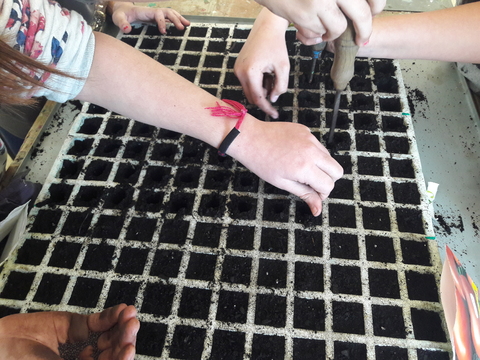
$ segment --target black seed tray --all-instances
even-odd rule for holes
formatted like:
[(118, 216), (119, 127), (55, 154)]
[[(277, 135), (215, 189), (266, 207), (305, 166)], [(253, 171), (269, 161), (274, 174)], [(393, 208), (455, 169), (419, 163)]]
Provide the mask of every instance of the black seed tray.
[[(48, 310), (91, 312), (122, 302), (136, 305), (142, 325), (138, 337), (138, 359), (269, 359), (448, 360), (451, 353), (439, 297), (440, 260), (436, 243), (425, 239), (433, 233), (425, 193), (425, 186), (399, 63), (380, 59), (357, 59), (354, 78), (342, 96), (333, 154), (345, 169), (345, 176), (339, 180), (320, 217), (313, 218), (304, 202), (262, 181), (231, 158), (219, 158), (215, 149), (184, 135), (144, 125), (89, 103), (77, 104), (80, 112), (32, 212), (25, 242), (4, 265), (0, 277), (0, 317), (14, 313)], [(233, 73), (233, 64), (250, 30), (249, 26), (223, 24), (194, 24), (182, 33), (171, 28), (165, 37), (154, 27), (140, 27), (122, 39), (216, 96), (246, 102), (239, 83)], [(295, 32), (288, 30), (286, 37), (291, 64), (290, 87), (277, 103), (281, 121), (303, 122), (324, 143), (330, 127), (334, 93), (329, 73), (333, 57), (328, 56), (316, 66), (312, 84), (307, 82), (311, 61), (310, 49), (295, 41)], [(265, 114), (248, 104), (249, 111), (262, 120), (269, 121)]]

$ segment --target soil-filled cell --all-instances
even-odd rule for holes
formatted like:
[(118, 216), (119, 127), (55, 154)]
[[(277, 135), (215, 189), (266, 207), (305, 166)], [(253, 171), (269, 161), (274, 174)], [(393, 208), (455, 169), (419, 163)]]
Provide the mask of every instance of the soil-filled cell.
[(385, 136), (384, 138), (386, 146), (386, 151), (389, 153), (405, 154), (409, 154), (410, 152), (410, 142), (408, 138), (404, 137)]
[(350, 174), (352, 174), (352, 161), (351, 157), (347, 155), (333, 154), (332, 156), (342, 167), (345, 175)]
[[(349, 129), (351, 121), (348, 116), (348, 113), (341, 111), (339, 111), (337, 117), (336, 123), (335, 125), (335, 129), (341, 129), (345, 130)], [(326, 112), (325, 117), (326, 115), (326, 124), (329, 129), (332, 125), (333, 111), (328, 111), (330, 112)]]
[(197, 68), (200, 60), (200, 56), (196, 55), (186, 54), (185, 53), (182, 57), (180, 64), (182, 66)]
[(185, 188), (195, 188), (198, 186), (200, 174), (201, 172), (200, 168), (191, 168), (187, 167), (185, 168), (178, 168), (175, 177), (174, 182), (174, 186), (180, 189)]
[(312, 109), (308, 109), (306, 110), (300, 110), (298, 114), (298, 122), (311, 128), (314, 127), (320, 127), (320, 113), (316, 111), (310, 110)]
[(73, 201), (73, 205), (79, 207), (87, 207), (92, 208), (98, 206), (101, 198), (105, 190), (103, 187), (93, 186), (82, 186), (79, 190)]
[(210, 37), (213, 38), (219, 38), (223, 40), (227, 40), (226, 39), (229, 35), (230, 28), (213, 27), (211, 33)]
[(124, 217), (115, 216), (107, 215), (100, 215), (96, 224), (93, 225), (93, 231), (92, 236), (99, 238), (106, 238), (117, 239), (119, 236), (125, 220)]
[(392, 61), (393, 60), (388, 60), (383, 59), (379, 60), (375, 60), (373, 64), (374, 65), (375, 75), (378, 76), (394, 76), (395, 74), (396, 68)]
[(252, 354), (252, 359), (283, 359), (285, 356), (285, 338), (282, 336), (255, 334), (253, 335)]
[(302, 90), (298, 95), (298, 105), (299, 107), (318, 108), (320, 107), (320, 95), (317, 93), (310, 92), (305, 90)]
[[(334, 110), (333, 109), (335, 104), (335, 98), (336, 94), (334, 93), (330, 93), (325, 95), (325, 108)], [(345, 94), (341, 94), (340, 99), (339, 105), (339, 109), (346, 109), (350, 110), (350, 105), (347, 98)]]
[(204, 156), (206, 148), (206, 144), (191, 138), (189, 138), (184, 141), (183, 146), (183, 150), (181, 158), (179, 162), (180, 164), (197, 165), (201, 162)]
[(267, 221), (282, 222), (288, 222), (289, 218), (289, 214), (290, 200), (288, 199), (264, 199), (263, 220)]
[(101, 106), (91, 103), (88, 108), (87, 111), (87, 113), (94, 114), (106, 114), (109, 110), (106, 109)]
[(352, 100), (351, 109), (354, 110), (374, 110), (375, 106), (374, 105), (374, 100), (373, 96), (366, 95), (362, 94), (356, 94), (352, 95)]
[(192, 70), (180, 69), (176, 72), (187, 80), (191, 82), (194, 82), (196, 75), (196, 70)]
[(159, 131), (158, 136), (159, 139), (178, 140), (183, 135), (179, 133), (171, 130), (161, 128)]
[(123, 156), (124, 159), (143, 160), (148, 149), (149, 143), (145, 142), (135, 141), (129, 141), (126, 145), (125, 150)]
[(121, 274), (135, 274), (139, 275), (143, 273), (148, 254), (148, 250), (144, 249), (125, 247), (121, 251), (116, 268), (115, 267), (115, 272)]
[(79, 156), (83, 156), (88, 155), (92, 147), (93, 141), (93, 139), (85, 139), (83, 140), (75, 140), (70, 148), (67, 152), (68, 155)]
[(152, 138), (156, 131), (156, 127), (136, 121), (135, 120), (130, 133), (131, 133), (132, 136), (139, 137)]
[(76, 260), (80, 251), (82, 245), (78, 243), (73, 243), (61, 241), (56, 244), (49, 261), (48, 266), (63, 268), (71, 269), (75, 266)]
[(107, 180), (113, 165), (113, 163), (100, 160), (94, 160), (89, 165), (86, 170), (85, 176), (85, 180), (105, 181)]
[(295, 232), (295, 254), (312, 256), (323, 257), (323, 236), (322, 232), (318, 231), (306, 231), (297, 229)]
[(208, 29), (205, 27), (195, 27), (195, 26), (190, 29), (189, 37), (206, 37), (207, 31)]
[(311, 330), (316, 331), (325, 331), (325, 310), (324, 301), (319, 299), (305, 299), (296, 297), (294, 301), (294, 326), (295, 328)]
[(110, 307), (114, 306), (118, 304), (124, 303), (128, 305), (134, 305), (138, 295), (138, 291), (141, 283), (134, 282), (116, 281), (115, 280), (111, 283), (107, 298), (105, 302), (105, 307)]
[(260, 259), (259, 264), (257, 284), (261, 286), (276, 288), (285, 288), (287, 279), (287, 262), (278, 260)]
[(225, 170), (207, 170), (207, 172), (204, 183), (204, 188), (206, 189), (217, 190), (221, 191), (222, 190), (227, 190), (231, 179), (233, 175), (231, 171)]
[(219, 295), (217, 312), (216, 319), (218, 321), (238, 323), (246, 323), (247, 318), (248, 302), (249, 297), (248, 293), (237, 292), (233, 291), (227, 291), (221, 290)]
[(358, 240), (357, 236), (352, 234), (335, 233), (331, 232), (330, 235), (330, 256), (333, 258), (338, 258), (355, 260), (359, 260), (359, 251)]
[(181, 44), (181, 40), (177, 39), (167, 38), (165, 38), (163, 43), (162, 50), (177, 50), (179, 49)]
[(166, 212), (182, 215), (188, 215), (192, 214), (193, 205), (195, 196), (195, 194), (189, 193), (184, 193), (178, 192), (180, 193), (173, 193), (171, 196), (169, 201), (166, 206)]
[(46, 205), (54, 206), (57, 205), (65, 205), (67, 202), (73, 189), (73, 185), (70, 185), (61, 183), (59, 184), (51, 184), (48, 190), (48, 198), (43, 201), (36, 204), (37, 207), (42, 207)]
[(250, 284), (250, 276), (252, 264), (252, 259), (245, 257), (240, 257), (227, 255), (224, 260), (222, 268), (221, 281), (229, 283), (248, 285)]
[(395, 211), (397, 220), (398, 230), (401, 232), (407, 232), (421, 234), (425, 233), (424, 227), (423, 214), (421, 210), (414, 209), (400, 208), (396, 208)]
[(324, 292), (324, 272), (323, 265), (314, 263), (306, 262), (295, 262), (295, 282), (294, 287), (295, 291), (309, 291)]
[(356, 134), (355, 138), (356, 140), (356, 145), (357, 151), (375, 152), (379, 152), (380, 150), (379, 138), (378, 135), (360, 134)]
[(226, 42), (222, 41), (210, 41), (207, 47), (207, 52), (217, 52), (221, 53), (225, 52), (226, 48)]
[(378, 92), (385, 93), (390, 93), (395, 94), (399, 93), (398, 81), (393, 77), (375, 77), (375, 78), (374, 82), (377, 87)]
[(359, 60), (358, 57), (355, 61), (354, 66), (354, 72), (355, 76), (360, 77), (364, 77), (370, 74), (370, 66), (368, 62), (369, 61)]
[(396, 132), (405, 133), (407, 129), (407, 125), (405, 124), (404, 119), (400, 117), (390, 116), (382, 116), (382, 123), (383, 131), (388, 132)]
[[(239, 41), (237, 42), (232, 42), (230, 48), (227, 49), (228, 52), (232, 54), (238, 54), (241, 50), (243, 47), (244, 43), (243, 41)], [(230, 66), (229, 68), (231, 68)]]
[(383, 176), (383, 169), (382, 158), (358, 156), (358, 172), (360, 175), (364, 175)]
[(353, 188), (353, 181), (349, 179), (341, 178), (335, 182), (335, 186), (329, 196), (330, 198), (345, 199), (349, 199), (353, 200), (354, 193)]
[(97, 306), (100, 295), (104, 285), (104, 280), (81, 277), (78, 277), (73, 289), (72, 294), (68, 302), (69, 305), (85, 307), (86, 308), (94, 308)]
[(207, 216), (217, 218), (223, 216), (225, 211), (226, 197), (217, 193), (209, 193), (211, 194), (202, 195), (199, 208), (198, 209), (198, 214), (201, 216)]
[(136, 343), (136, 349), (138, 354), (156, 357), (161, 357), (163, 350), (167, 329), (167, 325), (160, 323), (153, 323), (141, 322), (141, 324)]
[(217, 71), (203, 71), (200, 78), (200, 84), (218, 84), (220, 77), (220, 75), (221, 73)]
[(162, 52), (158, 55), (158, 62), (166, 66), (172, 66), (174, 65), (177, 58), (177, 54), (176, 53), (172, 53)]
[(127, 38), (123, 37), (121, 41), (133, 47), (135, 47), (136, 44), (138, 39), (136, 37), (134, 38)]
[(267, 294), (258, 294), (256, 298), (255, 317), (255, 324), (258, 325), (270, 326), (274, 327), (281, 328), (285, 326), (286, 318), (286, 298), (282, 296), (279, 296)]
[(254, 198), (252, 198), (245, 196), (230, 195), (230, 201), (227, 205), (231, 218), (236, 219), (252, 220), (256, 218), (257, 204), (257, 200)]
[(88, 209), (87, 211), (83, 212), (70, 212), (67, 217), (61, 231), (61, 235), (78, 236), (82, 236), (82, 237), (87, 235), (89, 231), (90, 225), (93, 215)]
[(360, 268), (355, 266), (349, 266), (331, 265), (331, 291), (335, 294), (345, 294), (362, 295), (362, 285), (361, 281)]
[(87, 118), (83, 120), (83, 122), (77, 132), (81, 134), (92, 135), (97, 134), (102, 124), (103, 120), (103, 118), (97, 117), (93, 117), (91, 118)]
[(375, 336), (398, 338), (405, 339), (406, 337), (406, 332), (403, 315), (402, 308), (397, 306), (372, 305), (372, 311), (373, 327)]
[(325, 345), (325, 340), (308, 339), (300, 338), (293, 338), (293, 360), (318, 360), (326, 358)]
[(373, 261), (389, 263), (394, 263), (396, 260), (395, 252), (393, 243), (393, 239), (388, 237), (367, 235), (365, 238), (366, 242), (366, 253), (368, 261)]
[(216, 266), (217, 256), (215, 255), (195, 253), (191, 253), (187, 268), (185, 277), (188, 279), (193, 279), (209, 281), (213, 281)]
[(130, 222), (128, 226), (126, 236), (125, 235), (126, 240), (134, 240), (144, 242), (150, 242), (156, 229), (157, 225), (157, 219), (152, 219), (140, 217), (133, 217)]
[(423, 309), (411, 308), (411, 316), (412, 320), (415, 339), (420, 340), (434, 341), (443, 342), (447, 341), (446, 335), (442, 325), (443, 322), (439, 313), (432, 311)]
[(120, 137), (125, 135), (127, 129), (129, 124), (129, 120), (123, 119), (109, 119), (103, 132), (104, 135), (107, 135), (113, 137)]
[(333, 227), (340, 227), (355, 228), (356, 224), (355, 207), (353, 206), (341, 204), (336, 204), (330, 203), (328, 209), (329, 225)]
[(171, 177), (171, 169), (167, 167), (159, 166), (151, 166), (147, 168), (145, 176), (143, 180), (143, 187), (153, 187), (162, 188), (166, 186)]
[(402, 104), (400, 99), (398, 98), (380, 98), (379, 100), (380, 106), (380, 110), (383, 112), (402, 112)]
[(135, 184), (138, 180), (141, 169), (141, 165), (134, 165), (130, 163), (121, 163), (119, 166), (114, 178), (114, 182), (122, 183)]
[(58, 174), (58, 177), (62, 179), (77, 179), (84, 165), (85, 161), (83, 160), (72, 161), (70, 160), (63, 160), (62, 165)]
[(208, 158), (208, 164), (213, 165), (217, 167), (219, 167), (225, 170), (231, 170), (233, 165), (234, 165), (235, 161), (232, 157), (228, 156), (223, 156), (219, 155), (218, 150), (214, 148), (210, 148), (206, 150), (209, 155)]
[(413, 241), (401, 239), (401, 244), (403, 263), (407, 264), (427, 266), (431, 266), (430, 252), (429, 249), (428, 242), (424, 241)]
[(49, 304), (51, 305), (60, 303), (70, 278), (69, 276), (65, 275), (60, 275), (48, 273), (43, 274), (43, 275), (34, 297), (33, 301)]
[(94, 244), (89, 245), (84, 259), (81, 268), (83, 270), (92, 270), (101, 272), (105, 272), (109, 270), (113, 267), (112, 263), (115, 247), (108, 245), (102, 244), (98, 245)]
[(233, 72), (226, 72), (225, 75), (224, 82), (223, 82), (225, 86), (241, 86), (241, 83)]
[(450, 356), (448, 352), (444, 351), (432, 350), (421, 349), (417, 349), (417, 356), (418, 360), (449, 360)]
[[(201, 52), (204, 44), (204, 41), (196, 40), (189, 40), (186, 42), (185, 49), (186, 51), (199, 52)], [(197, 65), (192, 65), (193, 66), (197, 66), (198, 64), (198, 62), (197, 61)], [(181, 64), (184, 65), (189, 65), (191, 64)]]
[(408, 358), (408, 349), (392, 346), (375, 346), (375, 352), (376, 360), (407, 360)]
[(302, 201), (297, 201), (296, 203), (295, 214), (295, 222), (298, 223), (302, 224), (306, 227), (316, 226), (318, 225), (322, 225), (322, 217), (320, 216), (314, 217), (312, 214), (310, 209), (306, 203)]
[(367, 79), (363, 77), (358, 76), (354, 76), (351, 80), (349, 84), (352, 91), (372, 92), (372, 84), (370, 79)]
[(243, 39), (247, 39), (248, 35), (249, 35), (250, 31), (249, 29), (243, 29), (235, 28), (233, 32), (232, 38)]
[(345, 302), (333, 301), (332, 304), (333, 320), (333, 324), (332, 328), (334, 332), (357, 334), (361, 335), (365, 334), (364, 318), (364, 313), (363, 304), (359, 303), (351, 302)]
[(329, 133), (324, 134), (322, 137), (323, 143), (327, 143), (327, 148), (334, 152), (339, 151), (346, 151), (350, 150), (352, 144), (352, 140), (349, 133), (336, 130), (333, 134), (333, 140), (331, 144), (329, 141)]
[(206, 319), (208, 317), (212, 291), (211, 290), (196, 288), (184, 287), (182, 292), (180, 304), (178, 311), (178, 315), (183, 318)]
[(263, 227), (261, 231), (261, 238), (260, 251), (272, 252), (281, 253), (287, 253), (288, 247), (288, 230), (284, 229), (279, 229)]
[(205, 57), (204, 66), (206, 68), (222, 68), (223, 64), (224, 56), (218, 55), (208, 55)]
[(391, 231), (391, 223), (390, 216), (388, 208), (378, 207), (372, 207), (362, 206), (362, 216), (363, 226), (365, 229), (378, 230)]
[(211, 360), (221, 360), (225, 359), (234, 360), (243, 360), (245, 341), (245, 333), (220, 330), (214, 330), (211, 356)]
[(195, 232), (192, 241), (193, 245), (210, 247), (213, 248), (218, 247), (219, 244), (222, 227), (220, 224), (204, 223), (198, 222), (195, 228)]
[(436, 279), (433, 273), (421, 273), (413, 271), (406, 271), (405, 274), (409, 299), (414, 300), (437, 302), (439, 301), (439, 294)]
[(360, 180), (360, 196), (362, 201), (386, 202), (387, 200), (385, 184), (384, 182), (379, 182), (364, 180)]
[(178, 151), (178, 147), (176, 144), (168, 143), (156, 143), (154, 146), (151, 156), (151, 159), (154, 160), (159, 161), (163, 161), (168, 164), (172, 163)]
[(367, 360), (367, 356), (366, 345), (364, 344), (350, 342), (346, 342), (334, 341), (334, 360), (348, 360), (352, 359), (359, 360)]
[(357, 113), (359, 114), (354, 114), (354, 126), (356, 130), (363, 130), (374, 131), (378, 129), (378, 124), (376, 115), (367, 113)]
[(143, 187), (140, 191), (137, 202), (136, 201), (135, 208), (136, 210), (142, 212), (157, 212), (161, 211), (164, 193), (160, 191), (156, 191), (153, 189), (143, 189)]
[(29, 292), (30, 288), (35, 276), (35, 273), (21, 272), (13, 271), (9, 274), (3, 289), (0, 294), (0, 297), (6, 299), (25, 300), (25, 299)]
[(240, 89), (223, 89), (222, 92), (222, 98), (236, 101), (244, 105), (246, 104), (246, 102), (244, 94), (242, 90)]
[(35, 232), (39, 233), (43, 233), (52, 234), (55, 230), (62, 215), (62, 211), (56, 210), (40, 210), (35, 217), (34, 222), (29, 232), (35, 233)]
[(175, 278), (177, 277), (182, 257), (182, 252), (175, 250), (156, 250), (153, 262), (151, 266), (150, 273), (151, 276), (156, 276), (162, 278)]
[(169, 243), (174, 244), (181, 245), (185, 243), (188, 230), (189, 226), (189, 222), (181, 220), (172, 220), (166, 219), (162, 225), (161, 232), (160, 231), (159, 241), (162, 243)]
[(400, 292), (397, 272), (395, 270), (379, 269), (368, 268), (369, 280), (369, 285), (370, 295), (377, 297), (389, 298), (400, 299)]
[(49, 241), (38, 240), (32, 239), (27, 239), (24, 243), (18, 250), (17, 257), (15, 263), (19, 264), (34, 265), (39, 265), (46, 253), (47, 249), (49, 245)]
[(258, 176), (248, 171), (239, 171), (232, 176), (234, 176), (233, 181), (233, 187), (234, 191), (243, 192), (258, 192), (259, 180)]
[(144, 38), (141, 43), (139, 47), (139, 49), (144, 50), (156, 50), (159, 44), (159, 43), (158, 39), (152, 38)]
[(421, 202), (420, 195), (417, 184), (415, 183), (392, 183), (393, 194), (395, 203), (420, 205)]
[(166, 316), (170, 315), (171, 309), (173, 303), (173, 299), (175, 294), (175, 285), (166, 285), (159, 283), (148, 283), (145, 289), (144, 296), (142, 304), (141, 312), (144, 313), (152, 314), (156, 316)]

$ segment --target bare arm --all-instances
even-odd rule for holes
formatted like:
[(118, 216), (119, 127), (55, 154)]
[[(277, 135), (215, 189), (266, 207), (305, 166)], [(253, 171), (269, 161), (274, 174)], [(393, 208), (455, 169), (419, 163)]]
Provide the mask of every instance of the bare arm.
[(454, 61), (474, 63), (480, 63), (480, 1), (447, 9), (421, 13), (377, 17), (374, 19), (372, 35), (368, 44), (359, 49), (358, 56), (383, 58), (414, 59), (423, 59), (445, 61)]

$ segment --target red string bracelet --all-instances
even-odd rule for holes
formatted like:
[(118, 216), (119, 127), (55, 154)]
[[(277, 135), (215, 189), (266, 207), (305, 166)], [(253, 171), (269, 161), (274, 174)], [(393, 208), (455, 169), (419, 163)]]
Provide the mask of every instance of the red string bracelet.
[(217, 101), (217, 107), (207, 107), (206, 109), (211, 110), (211, 115), (216, 117), (225, 116), (232, 118), (238, 118), (237, 122), (235, 126), (227, 135), (220, 145), (218, 149), (218, 154), (221, 156), (226, 156), (226, 152), (231, 144), (240, 133), (239, 129), (247, 113), (247, 109), (241, 104), (233, 100), (222, 100), (234, 107), (237, 111), (229, 107), (225, 106), (221, 106)]

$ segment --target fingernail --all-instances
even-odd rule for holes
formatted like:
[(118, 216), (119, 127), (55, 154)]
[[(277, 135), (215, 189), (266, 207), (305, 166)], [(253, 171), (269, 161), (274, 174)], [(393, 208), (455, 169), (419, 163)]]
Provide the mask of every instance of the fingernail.
[(369, 43), (369, 40), (368, 40), (362, 45), (365, 46)]
[(277, 95), (275, 95), (271, 97), (271, 102), (274, 103), (278, 100), (279, 96)]
[(322, 37), (315, 38), (315, 43), (319, 43), (323, 42), (323, 41)]
[(126, 30), (128, 30), (129, 26), (127, 25), (126, 24), (123, 28), (124, 32)]

